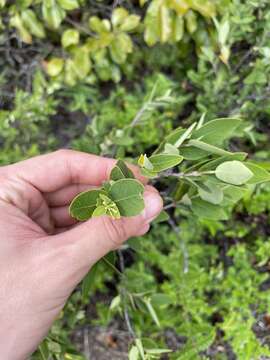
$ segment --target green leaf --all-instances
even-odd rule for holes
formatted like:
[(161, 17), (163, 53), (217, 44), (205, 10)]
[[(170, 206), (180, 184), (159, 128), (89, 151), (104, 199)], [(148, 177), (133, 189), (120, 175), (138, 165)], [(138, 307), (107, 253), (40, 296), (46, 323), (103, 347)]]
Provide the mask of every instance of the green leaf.
[(133, 172), (128, 168), (124, 161), (120, 160), (118, 160), (115, 166), (112, 170), (110, 175), (110, 179), (115, 181), (126, 178), (134, 178)]
[(196, 122), (192, 124), (180, 137), (174, 144), (175, 147), (179, 148), (184, 142), (184, 141), (190, 137), (194, 128), (195, 128), (197, 124)]
[(42, 7), (42, 14), (48, 26), (49, 27), (54, 30), (58, 29), (61, 23), (65, 16), (65, 10), (63, 10), (56, 2), (53, 6), (49, 7), (45, 5), (45, 2), (43, 2)]
[(242, 120), (237, 118), (223, 118), (219, 119), (216, 119), (208, 122), (199, 129), (195, 130), (192, 135), (192, 139), (198, 139), (206, 143), (214, 145), (221, 145), (225, 139), (228, 139), (234, 135), (238, 127), (242, 124)]
[(149, 160), (153, 166), (153, 171), (158, 172), (160, 172), (173, 167), (179, 164), (183, 161), (183, 156), (179, 155), (165, 154), (159, 154), (155, 155), (152, 155), (149, 159)]
[(164, 149), (164, 153), (172, 155), (179, 155), (179, 152), (178, 148), (173, 145), (169, 143), (165, 143)]
[(114, 9), (112, 14), (111, 21), (114, 27), (118, 27), (120, 25), (129, 17), (129, 13), (128, 12), (125, 8), (121, 7), (117, 7), (119, 8)]
[(169, 353), (173, 351), (169, 349), (145, 349), (146, 354), (155, 355), (159, 355)]
[(62, 8), (68, 11), (73, 10), (79, 7), (79, 4), (77, 0), (57, 0), (57, 1), (61, 7)]
[(97, 206), (94, 211), (92, 215), (92, 217), (96, 217), (106, 215), (106, 208), (104, 206), (100, 205), (101, 206)]
[(175, 14), (173, 18), (172, 19), (172, 35), (173, 41), (177, 42), (179, 41), (183, 38), (184, 34), (184, 21), (183, 17), (176, 14)]
[(166, 306), (172, 304), (172, 300), (170, 296), (166, 294), (161, 293), (157, 293), (151, 296), (151, 302), (153, 305), (154, 306)]
[(142, 155), (141, 154), (138, 160), (138, 165), (141, 167), (146, 168), (144, 169), (149, 170), (155, 172), (153, 169), (154, 169), (153, 165), (148, 158), (146, 154)]
[(237, 153), (233, 153), (230, 155), (222, 156), (216, 159), (210, 161), (203, 165), (199, 168), (200, 171), (204, 171), (209, 170), (216, 169), (217, 166), (224, 162), (233, 160), (244, 161), (246, 158), (248, 154), (243, 152), (239, 152)]
[(22, 41), (28, 44), (31, 44), (32, 42), (32, 37), (30, 33), (26, 28), (24, 25), (22, 20), (20, 16), (16, 13), (14, 16), (10, 17), (10, 26), (14, 27), (18, 30), (19, 34), (20, 37)]
[(248, 182), (253, 176), (253, 175), (252, 171), (241, 162), (236, 160), (232, 160), (234, 161), (228, 161), (221, 164), (216, 168), (215, 173), (216, 177), (220, 180), (227, 183), (234, 185), (242, 185)]
[(82, 221), (87, 220), (91, 217), (96, 207), (97, 201), (99, 197), (99, 195), (103, 192), (100, 190), (92, 190), (84, 192), (83, 192), (76, 196), (71, 203), (69, 209), (70, 215), (78, 220)]
[(159, 174), (156, 172), (151, 170), (145, 169), (147, 168), (142, 168), (141, 170), (141, 174), (146, 177), (150, 178), (154, 178)]
[(145, 299), (144, 300), (144, 301), (149, 312), (153, 320), (158, 327), (160, 327), (160, 323), (157, 315), (156, 312), (151, 303), (151, 299), (149, 298)]
[[(114, 201), (108, 197), (108, 196), (101, 192), (97, 201), (97, 207), (93, 213), (92, 217), (93, 216), (100, 216), (105, 215), (105, 214), (110, 216), (114, 219), (119, 219), (121, 216), (118, 208)], [(110, 188), (108, 188), (108, 193), (110, 190)]]
[(208, 156), (209, 154), (208, 152), (198, 148), (192, 146), (189, 146), (185, 147), (181, 147), (181, 154), (184, 158), (184, 159), (193, 161), (202, 159)]
[(229, 152), (215, 146), (204, 142), (199, 140), (190, 140), (188, 143), (188, 145), (190, 145), (202, 150), (211, 154), (214, 154), (222, 156), (225, 155), (229, 155), (233, 154)]
[(189, 10), (185, 15), (186, 22), (186, 26), (189, 33), (192, 34), (196, 31), (198, 26), (197, 17), (195, 12), (191, 10)]
[(226, 220), (229, 218), (228, 217), (224, 210), (219, 206), (210, 203), (201, 199), (197, 198), (196, 199), (192, 199), (192, 203), (191, 208), (195, 215), (196, 215), (200, 218), (202, 218), (214, 220)]
[(226, 186), (223, 190), (224, 196), (223, 202), (222, 200), (221, 206), (231, 206), (235, 204), (241, 200), (247, 191), (247, 189), (245, 188), (241, 188), (237, 186), (229, 185), (230, 186)]
[(118, 309), (121, 303), (121, 298), (119, 294), (118, 296), (114, 297), (112, 301), (111, 300), (110, 308), (109, 306), (110, 311), (113, 311), (117, 309), (117, 307)]
[(134, 179), (121, 179), (112, 184), (109, 193), (109, 197), (114, 201), (118, 208), (120, 212), (121, 216), (135, 216), (141, 213), (144, 208), (144, 202), (143, 198), (144, 186), (138, 181)]
[(119, 33), (113, 40), (110, 45), (110, 53), (113, 60), (115, 62), (118, 64), (122, 64), (126, 61), (128, 53), (131, 53), (133, 48), (133, 44), (131, 39), (129, 35), (125, 33)]
[(136, 340), (135, 338), (135, 344), (137, 347), (139, 351), (140, 355), (142, 359), (143, 360), (145, 360), (145, 358), (143, 346), (141, 339), (137, 338)]
[(66, 48), (72, 45), (77, 45), (79, 42), (80, 35), (78, 30), (74, 29), (69, 29), (65, 31), (64, 31), (63, 35), (62, 33), (61, 43), (64, 48)]
[(248, 184), (258, 184), (270, 181), (270, 173), (265, 169), (251, 162), (245, 162), (245, 166), (253, 173), (253, 177), (249, 180), (248, 179)]
[(201, 199), (216, 205), (220, 204), (223, 200), (223, 193), (222, 189), (213, 183), (212, 183), (209, 181), (205, 182), (205, 184), (208, 188), (209, 191), (205, 191), (204, 189), (200, 188), (198, 191), (199, 195), (201, 198)]
[(130, 15), (123, 20), (121, 25), (120, 28), (121, 31), (130, 32), (136, 29), (138, 26), (140, 22), (140, 16), (136, 15)]
[(171, 144), (174, 145), (178, 140), (186, 131), (186, 129), (184, 129), (181, 127), (174, 129), (170, 134), (165, 137), (166, 142)]
[(158, 23), (159, 35), (161, 43), (164, 43), (168, 41), (170, 37), (171, 33), (171, 21), (168, 7), (167, 6), (162, 4), (159, 8), (158, 13)]
[(96, 16), (94, 16), (89, 19), (89, 26), (91, 30), (95, 32), (100, 34), (104, 33), (108, 33), (111, 29), (111, 26), (109, 21), (102, 20)]
[(73, 62), (74, 64), (74, 68), (76, 72), (76, 74), (82, 81), (87, 76), (91, 69), (91, 63), (89, 53), (85, 46), (81, 46), (83, 47), (78, 47), (74, 52)]
[(32, 34), (39, 38), (44, 38), (45, 36), (45, 31), (43, 25), (38, 19), (35, 13), (30, 9), (27, 9), (23, 11), (21, 15), (23, 23), (30, 32)]
[(140, 359), (139, 352), (138, 348), (136, 346), (132, 346), (129, 352), (128, 357), (129, 360), (138, 360)]
[(61, 58), (53, 58), (47, 62), (46, 65), (46, 70), (48, 74), (49, 75), (53, 77), (59, 75), (63, 69), (64, 65), (64, 60)]

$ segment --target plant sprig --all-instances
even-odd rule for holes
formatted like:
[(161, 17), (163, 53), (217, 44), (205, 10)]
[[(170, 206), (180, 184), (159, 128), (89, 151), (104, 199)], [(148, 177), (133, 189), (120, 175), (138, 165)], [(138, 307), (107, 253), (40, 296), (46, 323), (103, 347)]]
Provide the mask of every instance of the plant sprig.
[[(202, 218), (221, 220), (228, 218), (226, 209), (239, 201), (244, 195), (249, 186), (263, 182), (270, 181), (270, 174), (265, 169), (250, 161), (246, 161), (247, 154), (242, 152), (230, 152), (224, 147), (225, 142), (245, 129), (245, 124), (240, 118), (228, 118), (216, 119), (204, 124), (204, 117), (197, 123), (193, 123), (187, 130), (180, 127), (167, 136), (154, 153), (149, 157), (145, 154), (141, 155), (138, 160), (142, 175), (152, 179), (159, 179), (166, 178), (170, 181), (176, 181), (174, 196), (174, 201), (190, 208), (194, 214)], [(133, 173), (122, 160), (118, 160), (111, 172), (109, 181), (105, 182), (101, 188), (87, 191), (80, 194), (74, 198), (70, 206), (70, 215), (81, 221), (97, 216), (107, 215), (115, 219), (138, 215), (143, 211), (145, 205), (143, 198), (144, 187), (135, 177)], [(184, 162), (183, 171), (174, 171)]]

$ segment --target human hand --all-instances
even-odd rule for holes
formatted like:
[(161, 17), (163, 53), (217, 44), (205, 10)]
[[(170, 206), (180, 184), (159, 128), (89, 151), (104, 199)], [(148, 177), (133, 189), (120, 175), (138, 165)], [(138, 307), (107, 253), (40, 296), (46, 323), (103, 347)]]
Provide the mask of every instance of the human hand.
[[(21, 360), (27, 358), (36, 348), (48, 331), (73, 290), (86, 274), (94, 263), (110, 251), (117, 248), (130, 237), (142, 235), (148, 231), (150, 222), (158, 215), (162, 208), (162, 201), (156, 190), (148, 185), (145, 189), (145, 210), (140, 216), (113, 220), (109, 217), (93, 218), (84, 223), (76, 224), (68, 212), (68, 205), (74, 196), (92, 186), (98, 186), (108, 178), (115, 161), (96, 156), (68, 150), (61, 150), (54, 153), (37, 157), (12, 165), (0, 168), (0, 308), (0, 347), (1, 359), (10, 360)], [(144, 180), (138, 175), (138, 180)], [(136, 173), (136, 168), (132, 170)]]

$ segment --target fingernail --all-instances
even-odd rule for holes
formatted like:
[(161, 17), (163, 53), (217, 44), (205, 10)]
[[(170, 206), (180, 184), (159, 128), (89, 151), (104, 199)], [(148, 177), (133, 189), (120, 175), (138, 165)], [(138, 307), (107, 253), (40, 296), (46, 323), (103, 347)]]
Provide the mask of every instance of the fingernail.
[(158, 193), (147, 191), (144, 195), (145, 208), (144, 211), (143, 216), (146, 222), (146, 223), (150, 223), (154, 218), (158, 216), (162, 209), (163, 203), (161, 198)]

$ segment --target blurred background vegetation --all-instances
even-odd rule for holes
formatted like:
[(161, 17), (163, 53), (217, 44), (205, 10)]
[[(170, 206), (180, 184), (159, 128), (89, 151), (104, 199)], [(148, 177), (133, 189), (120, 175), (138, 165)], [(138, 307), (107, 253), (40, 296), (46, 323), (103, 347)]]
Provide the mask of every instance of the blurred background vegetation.
[[(133, 158), (156, 147), (170, 130), (180, 125), (187, 126), (205, 113), (207, 120), (227, 116), (240, 116), (251, 125), (245, 135), (229, 144), (232, 149), (245, 151), (270, 170), (269, 122), (270, 116), (270, 5), (268, 0), (98, 0), (0, 0), (0, 164), (6, 164), (63, 147), (114, 157)], [(270, 359), (270, 262), (269, 221), (270, 189), (267, 184), (252, 189), (236, 207), (228, 221), (200, 220), (179, 208), (172, 211), (168, 222), (154, 225), (150, 233), (142, 239), (132, 239), (117, 253), (96, 265), (82, 286), (78, 287), (48, 337), (32, 359), (100, 360), (137, 359), (235, 359), (244, 360)], [(161, 349), (171, 349), (171, 353), (163, 355)], [(157, 185), (166, 197), (167, 190)], [(135, 348), (134, 338), (140, 339)]]

